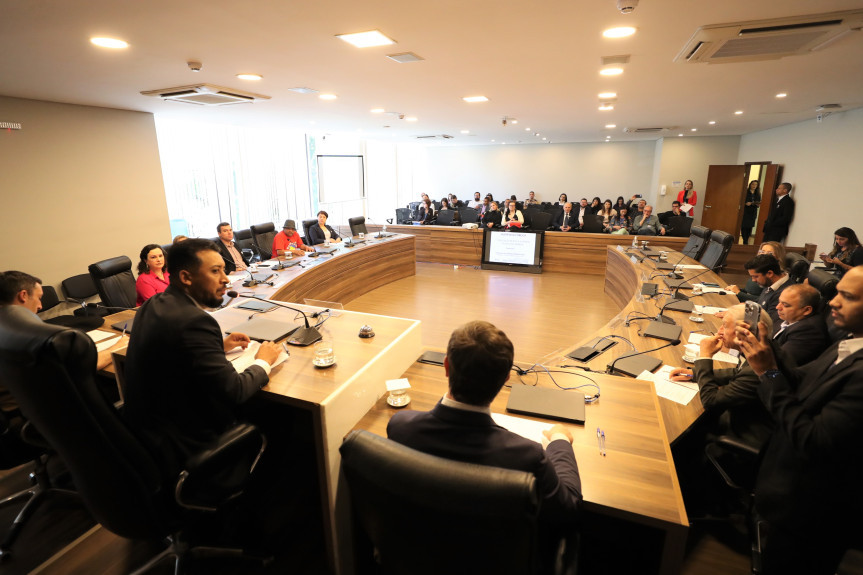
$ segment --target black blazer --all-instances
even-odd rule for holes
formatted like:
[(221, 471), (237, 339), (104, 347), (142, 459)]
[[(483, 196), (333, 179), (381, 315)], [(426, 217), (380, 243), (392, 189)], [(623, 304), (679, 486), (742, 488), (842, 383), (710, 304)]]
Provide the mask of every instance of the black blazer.
[(459, 461), (529, 472), (536, 476), (538, 490), (543, 500), (540, 510), (541, 518), (568, 521), (575, 519), (581, 495), (581, 483), (572, 445), (566, 440), (552, 441), (545, 451), (539, 443), (528, 440), (497, 425), (489, 415), (447, 407), (440, 402), (429, 412), (408, 411), (394, 414), (387, 427), (387, 434), (390, 439), (426, 453)]
[(774, 338), (774, 342), (793, 358), (799, 367), (809, 363), (821, 355), (831, 344), (825, 320), (819, 313), (813, 311), (813, 314), (793, 324), (779, 333)]
[(773, 321), (773, 332), (771, 336), (775, 335), (780, 328), (781, 320), (778, 315), (777, 306), (779, 298), (779, 294), (787, 287), (794, 284), (789, 278), (776, 289), (770, 288), (765, 288), (758, 297), (756, 301), (768, 314)]
[(787, 236), (790, 224), (793, 219), (795, 207), (795, 202), (789, 195), (785, 195), (777, 204), (775, 198), (764, 224), (764, 236), (763, 241), (776, 241), (780, 242)]
[[(325, 236), (319, 225), (315, 224), (309, 228), (309, 233), (308, 244), (311, 245), (323, 244), (325, 241)], [(325, 224), (333, 239), (340, 238), (333, 228), (327, 224)]]
[[(569, 215), (569, 219), (568, 223), (571, 232), (579, 228), (578, 214), (575, 208), (573, 207)], [(553, 228), (559, 231), (563, 224), (565, 213), (564, 211), (560, 211), (555, 219), (552, 223)]]
[(494, 223), (493, 227), (500, 227), (502, 220), (502, 213), (499, 209), (494, 211), (490, 211), (483, 215), (482, 221), (483, 227), (487, 227), (488, 222)]
[(166, 291), (150, 298), (138, 309), (127, 353), (124, 415), (131, 429), (147, 445), (167, 476), (174, 477), (189, 455), (198, 452), (230, 427), (235, 421), (235, 407), (248, 399), (267, 383), (268, 376), (262, 367), (254, 365), (239, 374), (225, 355), (222, 332), (215, 319), (197, 306), (185, 292), (170, 285)]
[[(234, 262), (233, 258), (227, 248), (221, 240), (217, 239), (215, 243), (225, 263), (225, 273), (229, 274), (236, 271), (236, 265)], [(234, 246), (241, 255), (242, 258), (242, 254), (234, 241)]]

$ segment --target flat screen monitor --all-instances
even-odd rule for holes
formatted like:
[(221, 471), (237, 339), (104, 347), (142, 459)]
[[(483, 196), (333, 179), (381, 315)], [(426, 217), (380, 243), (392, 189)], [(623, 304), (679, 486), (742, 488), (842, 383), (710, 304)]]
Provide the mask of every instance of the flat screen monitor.
[(481, 265), (482, 269), (523, 272), (528, 273), (541, 273), (544, 238), (544, 230), (514, 230), (490, 229), (486, 228), (483, 235), (483, 245)]

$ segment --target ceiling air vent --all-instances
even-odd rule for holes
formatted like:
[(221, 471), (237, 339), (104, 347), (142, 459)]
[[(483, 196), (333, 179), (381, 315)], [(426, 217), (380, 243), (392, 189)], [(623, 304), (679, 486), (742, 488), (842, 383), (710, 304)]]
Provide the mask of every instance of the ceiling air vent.
[(268, 96), (207, 84), (185, 86), (140, 92), (144, 95), (160, 97), (165, 100), (173, 101), (206, 106), (218, 106), (242, 103), (248, 103), (271, 98)]
[(439, 138), (444, 139), (452, 139), (453, 137), (452, 135), (442, 134), (440, 135), (428, 135), (416, 136), (416, 139), (435, 139)]
[(772, 60), (788, 56), (800, 55), (824, 48), (855, 30), (858, 34), (863, 26), (863, 9), (824, 14), (705, 26), (698, 28), (674, 60), (675, 62), (696, 63), (721, 63)]
[(622, 131), (626, 133), (637, 134), (654, 134), (666, 132), (676, 128), (672, 127), (650, 127), (644, 128), (628, 127), (624, 127)]

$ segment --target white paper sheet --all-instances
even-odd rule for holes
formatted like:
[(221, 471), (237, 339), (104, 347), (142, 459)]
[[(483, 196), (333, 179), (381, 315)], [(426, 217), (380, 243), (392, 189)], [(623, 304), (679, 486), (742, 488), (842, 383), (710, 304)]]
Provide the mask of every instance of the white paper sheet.
[[(252, 341), (244, 351), (240, 346), (225, 354), (235, 368), (238, 373), (242, 372), (255, 362), (255, 355), (261, 344), (257, 341)], [(281, 351), (276, 361), (272, 366), (274, 368), (289, 358), (286, 352)]]
[(115, 332), (110, 332), (98, 329), (93, 329), (95, 330), (88, 331), (87, 334), (96, 344), (104, 340), (112, 337), (116, 338), (119, 334)]
[(702, 270), (707, 269), (706, 267), (698, 264), (680, 264), (675, 267), (682, 269), (694, 269), (692, 270), (698, 269)]
[(675, 402), (686, 406), (698, 392), (698, 385), (693, 382), (674, 382), (669, 379), (669, 375), (673, 367), (664, 364), (655, 374), (648, 371), (643, 372), (636, 378), (642, 380), (648, 380), (653, 382), (658, 396)]
[(726, 290), (724, 288), (720, 287), (705, 286), (705, 284), (697, 283), (692, 285), (694, 287), (699, 285), (703, 293), (718, 293)]
[(695, 310), (703, 314), (714, 315), (719, 312), (727, 311), (727, 308), (716, 307), (710, 306), (694, 305)]
[(522, 418), (497, 413), (493, 413), (492, 418), (497, 424), (523, 437), (541, 444), (545, 445), (544, 440), (543, 430), (550, 428), (553, 424), (539, 422)]
[[(722, 362), (736, 364), (738, 363), (739, 350), (729, 350), (729, 352), (720, 351), (715, 354), (712, 359)], [(699, 344), (706, 337), (711, 337), (707, 334), (699, 333), (690, 333), (688, 337), (688, 343), (693, 344)]]

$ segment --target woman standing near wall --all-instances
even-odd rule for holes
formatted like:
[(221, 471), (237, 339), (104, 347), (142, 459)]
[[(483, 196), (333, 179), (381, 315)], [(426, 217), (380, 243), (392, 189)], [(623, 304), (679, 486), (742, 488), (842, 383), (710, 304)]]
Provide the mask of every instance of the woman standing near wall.
[(684, 189), (678, 193), (677, 199), (681, 204), (681, 206), (687, 205), (690, 206), (687, 210), (684, 206), (682, 209), (688, 216), (692, 217), (694, 212), (693, 208), (696, 204), (697, 198), (697, 193), (693, 188), (693, 184), (692, 180), (686, 180), (684, 184)]
[(743, 217), (741, 227), (741, 235), (744, 244), (748, 244), (753, 228), (756, 223), (759, 206), (761, 201), (761, 197), (758, 180), (752, 180), (749, 184), (746, 195)]

